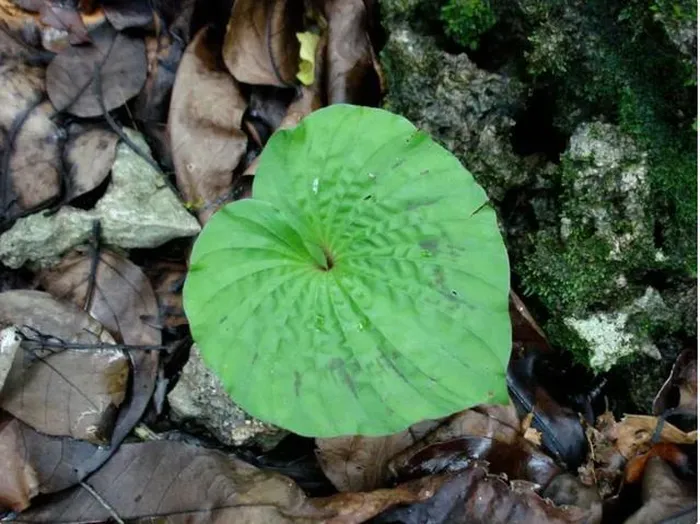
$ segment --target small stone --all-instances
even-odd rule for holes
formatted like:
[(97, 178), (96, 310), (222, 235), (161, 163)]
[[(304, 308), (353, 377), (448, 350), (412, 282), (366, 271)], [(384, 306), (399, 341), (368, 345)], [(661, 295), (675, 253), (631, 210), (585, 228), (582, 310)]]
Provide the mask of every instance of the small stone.
[(260, 421), (249, 415), (232, 401), (218, 378), (204, 363), (197, 346), (192, 345), (190, 356), (175, 387), (168, 396), (174, 419), (179, 422), (191, 422), (203, 426), (216, 438), (224, 444), (234, 446), (257, 445), (264, 449), (272, 449), (288, 432), (277, 427)]
[[(119, 143), (109, 186), (104, 195), (90, 212), (64, 205), (57, 213), (48, 216), (40, 212), (18, 220), (11, 229), (0, 236), (0, 261), (12, 268), (20, 267), (30, 260), (41, 266), (53, 265), (60, 255), (90, 238), (93, 222), (98, 219), (101, 223), (102, 238), (105, 243), (125, 248), (152, 248), (176, 238), (196, 235), (201, 229), (197, 220), (187, 212), (183, 205), (167, 184), (163, 174), (157, 170), (125, 143)], [(150, 151), (143, 137), (137, 132), (124, 128), (124, 132), (136, 143), (141, 151), (150, 156)]]

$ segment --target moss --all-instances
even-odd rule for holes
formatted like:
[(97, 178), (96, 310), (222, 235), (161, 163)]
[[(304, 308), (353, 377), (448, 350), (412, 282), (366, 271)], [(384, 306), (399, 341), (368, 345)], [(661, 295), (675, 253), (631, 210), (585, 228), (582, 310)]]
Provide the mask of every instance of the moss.
[(449, 0), (441, 9), (441, 18), (444, 24), (445, 33), (457, 43), (472, 50), (477, 48), (480, 36), (496, 24), (497, 18), (489, 0)]
[(535, 247), (533, 253), (525, 259), (520, 271), (526, 295), (535, 294), (549, 311), (557, 312), (557, 316), (574, 316), (581, 315), (590, 307), (621, 300), (623, 293), (617, 284), (621, 271), (621, 263), (609, 261), (610, 245), (595, 236), (586, 236), (577, 230), (566, 241), (562, 240), (557, 230), (545, 230), (537, 233), (532, 241)]

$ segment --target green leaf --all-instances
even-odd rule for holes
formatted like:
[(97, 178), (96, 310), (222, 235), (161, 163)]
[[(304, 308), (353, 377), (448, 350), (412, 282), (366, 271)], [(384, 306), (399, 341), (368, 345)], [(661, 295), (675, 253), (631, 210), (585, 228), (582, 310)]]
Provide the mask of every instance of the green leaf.
[(195, 243), (184, 291), (185, 306), (192, 333), (208, 365), (218, 374), (234, 401), (256, 417), (303, 435), (326, 437), (355, 434), (376, 435), (397, 432), (418, 421), (445, 416), (478, 403), (506, 401), (505, 371), (510, 352), (511, 334), (508, 310), (509, 270), (506, 251), (484, 191), (456, 158), (403, 118), (383, 110), (335, 104), (310, 114), (296, 128), (275, 132), (262, 154), (253, 187), (253, 198), (229, 204), (212, 217)]

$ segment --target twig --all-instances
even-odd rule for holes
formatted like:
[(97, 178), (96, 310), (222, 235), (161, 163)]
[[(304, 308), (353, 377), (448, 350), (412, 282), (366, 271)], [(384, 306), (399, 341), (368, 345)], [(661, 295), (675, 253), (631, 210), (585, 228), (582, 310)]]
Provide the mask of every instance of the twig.
[(84, 481), (80, 480), (80, 485), (108, 511), (113, 519), (119, 524), (125, 524), (124, 522), (116, 512), (107, 501), (102, 498), (91, 486)]
[(101, 224), (99, 220), (95, 220), (93, 223), (91, 240), (90, 244), (91, 254), (91, 261), (87, 287), (83, 308), (87, 313), (90, 309), (96, 283), (97, 270), (100, 259), (101, 239)]
[(91, 344), (64, 342), (47, 342), (29, 339), (25, 338), (21, 344), (24, 350), (34, 351), (42, 349), (74, 350), (89, 351), (109, 349), (114, 350), (133, 351), (168, 351), (170, 347), (162, 345), (137, 345), (119, 344), (99, 343)]

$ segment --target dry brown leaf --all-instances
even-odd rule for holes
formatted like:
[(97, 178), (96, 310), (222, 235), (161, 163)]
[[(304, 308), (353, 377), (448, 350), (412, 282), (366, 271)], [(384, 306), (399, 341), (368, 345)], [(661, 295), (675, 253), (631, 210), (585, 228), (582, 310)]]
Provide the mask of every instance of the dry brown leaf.
[(294, 85), (299, 61), (299, 44), (295, 33), (302, 30), (301, 25), (304, 8), (302, 0), (235, 0), (233, 5), (222, 51), (223, 57), (228, 69), (237, 81), (250, 84), (274, 85), (282, 87)]
[(4, 472), (0, 476), (0, 512), (7, 510), (18, 512), (24, 510), (29, 506), (31, 498), (38, 494), (38, 482), (37, 474), (28, 461), (23, 449), (24, 445), (20, 431), (12, 418), (0, 412), (0, 471)]
[(378, 64), (367, 31), (368, 17), (364, 0), (326, 0), (324, 4), (324, 13), (328, 23), (327, 72), (327, 96), (329, 104), (346, 103), (375, 106), (379, 103), (382, 90)]
[(179, 66), (172, 95), (168, 124), (173, 159), (178, 187), (189, 204), (198, 211), (199, 220), (203, 224), (222, 205), (228, 200), (232, 182), (232, 174), (246, 150), (247, 140), (240, 127), (246, 104), (235, 80), (218, 66), (214, 53), (215, 45), (209, 29), (204, 28), (195, 37), (188, 47)]
[(517, 491), (511, 488), (509, 484), (500, 478), (489, 474), (483, 465), (474, 464), (445, 481), (434, 496), (424, 502), (396, 508), (379, 516), (371, 522), (378, 524), (391, 524), (399, 522), (403, 524), (445, 524), (470, 523), (509, 524), (513, 522), (529, 524), (597, 524), (599, 520), (599, 508), (581, 508), (573, 506), (554, 506), (531, 490)]
[[(659, 421), (658, 417), (641, 415), (626, 415), (621, 421), (614, 424), (607, 435), (614, 443), (621, 454), (628, 459), (645, 452), (651, 447), (651, 440)], [(694, 444), (697, 440), (697, 430), (686, 433), (669, 423), (665, 422), (658, 441), (676, 444)]]
[(389, 476), (387, 463), (393, 456), (409, 447), (436, 426), (438, 422), (426, 421), (417, 424), (406, 430), (393, 435), (378, 437), (367, 437), (359, 436), (316, 439), (317, 451), (317, 457), (324, 473), (338, 490), (355, 492), (372, 490), (384, 486)]
[(159, 318), (165, 328), (174, 329), (188, 323), (184, 312), (182, 298), (182, 291), (187, 271), (186, 263), (158, 261), (152, 265), (144, 268), (153, 286), (159, 305)]
[(4, 152), (0, 157), (0, 162), (8, 164), (0, 169), (9, 171), (0, 179), (0, 216), (14, 214), (18, 212), (30, 210), (56, 198), (60, 191), (59, 158), (60, 131), (50, 118), (52, 110), (50, 104), (41, 102), (43, 95), (44, 73), (42, 69), (11, 60), (5, 61), (0, 60), (0, 135)]
[[(113, 252), (102, 250), (96, 270), (94, 291), (88, 312), (96, 318), (120, 340), (129, 345), (157, 346), (161, 344), (161, 332), (158, 325), (158, 306), (151, 284), (140, 269), (127, 259)], [(98, 449), (92, 457), (80, 465), (78, 474), (86, 475), (95, 470), (115, 452), (117, 447), (139, 421), (150, 402), (155, 386), (159, 364), (159, 351), (128, 351), (133, 372), (128, 399), (120, 411), (112, 435), (110, 446)], [(57, 267), (42, 272), (39, 276), (45, 287), (55, 294), (83, 306), (86, 299), (92, 258), (78, 251), (65, 256)]]
[(323, 76), (326, 62), (325, 58), (327, 47), (327, 36), (323, 35), (320, 39), (316, 50), (315, 67), (315, 78), (312, 86), (302, 86), (298, 97), (289, 104), (286, 114), (279, 125), (282, 130), (296, 126), (300, 122), (302, 118), (323, 106)]
[(46, 70), (46, 85), (49, 98), (56, 109), (81, 117), (94, 117), (104, 114), (95, 90), (96, 67), (99, 70), (99, 78), (102, 96), (106, 110), (110, 111), (123, 105), (139, 93), (145, 83), (147, 71), (145, 48), (143, 39), (116, 32), (109, 24), (104, 24), (90, 33), (92, 44), (67, 48), (53, 59)]
[(66, 203), (78, 197), (93, 190), (105, 181), (111, 170), (116, 154), (116, 147), (120, 138), (115, 133), (102, 127), (74, 124), (69, 131), (69, 138), (65, 146), (64, 154), (69, 172), (69, 181), (66, 193)]
[[(102, 349), (92, 351), (42, 349), (18, 353), (0, 396), (0, 407), (38, 430), (51, 435), (67, 435), (97, 443), (108, 441), (113, 428), (117, 410), (125, 396), (129, 370), (127, 358), (121, 351)], [(114, 343), (113, 339), (101, 325), (73, 305), (61, 303), (46, 293), (22, 290), (0, 293), (0, 322), (30, 327), (55, 341), (82, 343)], [(24, 335), (36, 338), (36, 333), (28, 328), (23, 328)]]
[(100, 253), (95, 275), (93, 296), (87, 297), (93, 260), (91, 254), (76, 251), (64, 256), (59, 264), (52, 268), (42, 271), (39, 275), (42, 285), (53, 295), (61, 300), (71, 301), (84, 309), (89, 299), (88, 313), (102, 324), (118, 340), (130, 345), (159, 345), (161, 341), (161, 333), (157, 325), (158, 307), (155, 295), (148, 279), (138, 266), (117, 253), (103, 249)]
[[(123, 520), (157, 518), (165, 522), (209, 523), (252, 523), (278, 524), (304, 521), (302, 517), (310, 518), (307, 522), (320, 522), (322, 517), (332, 515), (329, 511), (319, 510), (310, 505), (301, 489), (286, 477), (263, 471), (223, 453), (172, 441), (155, 441), (144, 443), (123, 445), (109, 462), (88, 479), (88, 483)], [(81, 521), (99, 522), (110, 518), (111, 514), (84, 489), (78, 487), (53, 497), (44, 505), (31, 508), (20, 516), (23, 520), (32, 522)]]

